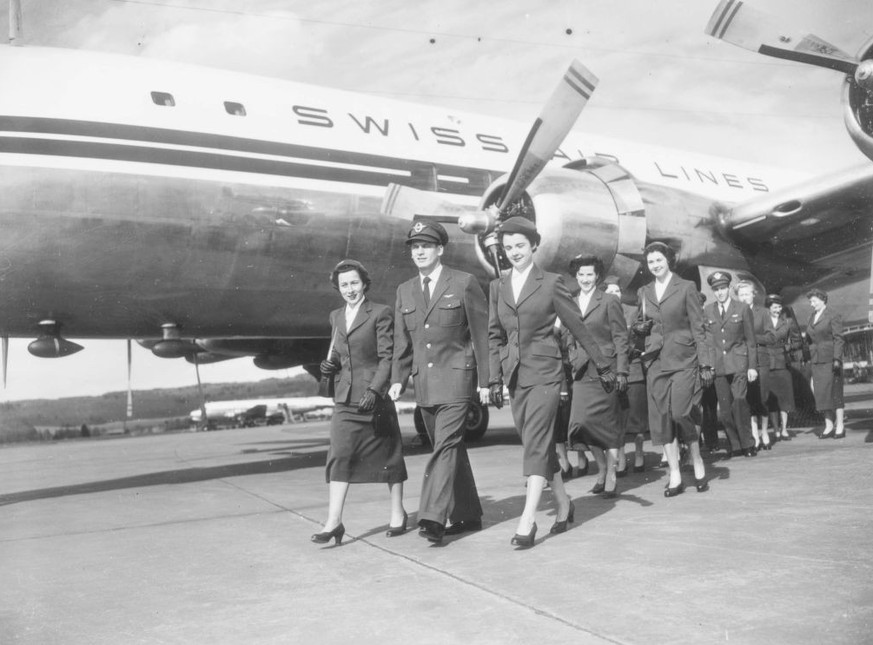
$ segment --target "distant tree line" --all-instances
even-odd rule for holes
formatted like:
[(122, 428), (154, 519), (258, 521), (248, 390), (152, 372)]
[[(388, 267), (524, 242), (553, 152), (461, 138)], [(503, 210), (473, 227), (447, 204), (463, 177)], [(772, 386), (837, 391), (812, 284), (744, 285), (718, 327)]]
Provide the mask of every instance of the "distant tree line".
[[(100, 396), (15, 401), (0, 404), (0, 443), (36, 440), (41, 439), (38, 427), (77, 428), (124, 421), (127, 404), (127, 391), (105, 393)], [(304, 374), (289, 378), (274, 378), (248, 383), (203, 384), (204, 399), (208, 402), (227, 400), (309, 396), (316, 395), (317, 383), (310, 375)], [(133, 419), (186, 418), (190, 412), (200, 406), (200, 395), (196, 385), (182, 388), (143, 390), (133, 392)]]

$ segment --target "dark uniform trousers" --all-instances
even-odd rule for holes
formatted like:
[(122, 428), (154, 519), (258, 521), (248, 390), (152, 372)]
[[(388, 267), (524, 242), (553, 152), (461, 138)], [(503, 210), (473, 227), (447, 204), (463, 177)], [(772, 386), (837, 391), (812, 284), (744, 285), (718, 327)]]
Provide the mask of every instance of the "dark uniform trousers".
[(418, 519), (441, 523), (479, 520), (483, 513), (464, 439), (466, 416), (476, 394), (476, 387), (488, 387), (487, 336), (487, 302), (481, 288), (472, 275), (443, 266), (429, 302), (425, 302), (418, 276), (398, 286), (395, 313), (394, 357), (391, 382), (405, 384), (410, 374), (414, 380), (416, 400), (433, 447), (433, 453), (425, 468)]
[(726, 312), (723, 317), (719, 311), (719, 303), (713, 302), (704, 308), (713, 353), (715, 377), (715, 388), (718, 401), (719, 415), (730, 443), (729, 450), (747, 449), (755, 446), (751, 430), (751, 413), (747, 395), (749, 386), (748, 379), (748, 368), (758, 369), (757, 347), (752, 310), (746, 305), (730, 299), (726, 304)]

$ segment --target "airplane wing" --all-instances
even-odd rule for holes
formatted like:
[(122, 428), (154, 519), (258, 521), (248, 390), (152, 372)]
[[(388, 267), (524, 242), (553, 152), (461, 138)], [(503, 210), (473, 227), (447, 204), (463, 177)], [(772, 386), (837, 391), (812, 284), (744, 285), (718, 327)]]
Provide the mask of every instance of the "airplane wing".
[(801, 185), (775, 191), (754, 200), (736, 205), (719, 214), (720, 224), (727, 235), (745, 249), (768, 254), (773, 258), (800, 265), (813, 266), (822, 274), (869, 268), (873, 238), (873, 215), (870, 208), (873, 203), (873, 164), (863, 164), (858, 166), (810, 181)]

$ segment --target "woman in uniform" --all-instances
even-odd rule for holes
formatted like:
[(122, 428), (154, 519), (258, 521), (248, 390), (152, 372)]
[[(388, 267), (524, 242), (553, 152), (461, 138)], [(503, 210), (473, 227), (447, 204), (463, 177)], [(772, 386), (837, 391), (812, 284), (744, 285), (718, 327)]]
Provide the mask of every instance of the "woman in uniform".
[[(646, 385), (640, 356), (644, 350), (644, 340), (629, 332), (628, 341), (628, 383), (627, 392), (618, 395), (621, 402), (620, 420), (623, 435), (622, 444), (619, 449), (618, 465), (616, 471), (617, 477), (622, 477), (627, 470), (624, 441), (632, 434), (634, 443), (634, 472), (644, 472), (645, 466), (643, 446), (648, 429), (648, 418)], [(604, 293), (615, 295), (621, 300), (622, 293), (618, 278), (614, 276), (608, 276), (604, 280)], [(629, 331), (631, 326), (638, 316), (640, 307), (622, 303), (623, 314)]]
[(523, 444), (523, 473), (527, 478), (525, 506), (510, 544), (521, 547), (533, 547), (537, 529), (536, 514), (543, 489), (548, 481), (558, 503), (557, 518), (549, 533), (563, 533), (574, 519), (573, 506), (564, 487), (554, 443), (554, 428), (564, 373), (558, 336), (555, 332), (555, 322), (558, 317), (590, 356), (604, 387), (612, 389), (616, 380), (609, 362), (604, 358), (560, 276), (544, 271), (533, 262), (533, 256), (541, 239), (533, 222), (522, 217), (511, 217), (501, 224), (498, 234), (503, 250), (512, 267), (509, 273), (493, 281), (490, 286), (489, 303), (490, 394), (492, 405), (503, 406), (503, 383), (508, 385), (514, 422)]
[(828, 296), (825, 291), (814, 289), (805, 294), (813, 310), (807, 326), (807, 336), (811, 345), (812, 383), (816, 409), (825, 415), (825, 428), (818, 438), (823, 439), (829, 438), (840, 439), (845, 437), (844, 421), (843, 376), (842, 360), (844, 343), (841, 316), (827, 309)]
[[(774, 430), (774, 437), (777, 441), (790, 439), (787, 427), (789, 413), (795, 409), (795, 404), (792, 377), (788, 369), (788, 358), (791, 349), (799, 343), (800, 334), (791, 320), (783, 314), (783, 298), (777, 294), (771, 294), (766, 297), (764, 305), (769, 315), (767, 319), (765, 338), (772, 340), (766, 345), (769, 352), (769, 397), (767, 404), (771, 417), (771, 424)], [(763, 361), (763, 354), (759, 352), (759, 363)]]
[(684, 491), (680, 468), (680, 442), (687, 444), (692, 458), (697, 492), (708, 490), (699, 444), (700, 407), (702, 388), (712, 386), (714, 376), (699, 292), (694, 284), (673, 273), (675, 254), (672, 248), (661, 242), (652, 242), (644, 250), (648, 270), (654, 277), (653, 281), (640, 289), (639, 298), (641, 305), (639, 322), (634, 325), (634, 332), (646, 336), (646, 354), (657, 355), (648, 367), (647, 380), (650, 414), (654, 413), (655, 423), (650, 422), (653, 445), (663, 445), (669, 467), (669, 479), (665, 493), (665, 497), (673, 497)]
[[(602, 354), (617, 375), (615, 391), (605, 392), (601, 384), (596, 366), (591, 362), (587, 353), (574, 338), (567, 339), (573, 378), (573, 388), (568, 435), (572, 444), (581, 441), (589, 447), (598, 466), (597, 480), (591, 492), (609, 497), (616, 497), (616, 468), (619, 447), (623, 444), (624, 436), (619, 395), (626, 393), (628, 369), (627, 328), (619, 299), (596, 288), (603, 276), (603, 263), (597, 256), (579, 255), (572, 259), (567, 270), (581, 288), (576, 298), (586, 326), (594, 337)], [(565, 328), (563, 334), (569, 335)]]
[(329, 484), (329, 501), (328, 516), (321, 532), (312, 535), (312, 542), (326, 543), (333, 539), (337, 545), (341, 543), (345, 530), (342, 520), (343, 507), (350, 483), (387, 483), (392, 503), (387, 537), (398, 536), (407, 530), (407, 514), (402, 504), (403, 483), (407, 478), (399, 427), (393, 403), (386, 396), (390, 374), (393, 345), (393, 311), (391, 307), (370, 301), (365, 295), (372, 282), (364, 266), (354, 260), (343, 260), (331, 271), (330, 280), (347, 304), (331, 312), (332, 341), (329, 356), (321, 365), (322, 375), (333, 377), (335, 406), (332, 419), (326, 469), (326, 479)]
[[(751, 429), (755, 445), (752, 455), (756, 454), (758, 449), (770, 450), (771, 446), (768, 429), (769, 408), (767, 404), (770, 392), (770, 363), (766, 360), (759, 360), (758, 373), (758, 379), (748, 382), (747, 399), (750, 407), (751, 417)], [(766, 327), (769, 314), (767, 310), (756, 303), (757, 290), (754, 284), (747, 280), (742, 280), (737, 283), (736, 288), (737, 299), (741, 302), (748, 305), (751, 309), (757, 349), (761, 356), (768, 356), (768, 346), (773, 343), (772, 338), (768, 339)]]

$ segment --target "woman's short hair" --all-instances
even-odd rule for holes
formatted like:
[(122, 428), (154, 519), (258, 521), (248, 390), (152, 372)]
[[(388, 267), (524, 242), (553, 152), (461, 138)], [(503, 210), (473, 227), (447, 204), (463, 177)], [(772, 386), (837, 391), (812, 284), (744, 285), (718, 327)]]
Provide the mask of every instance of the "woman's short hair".
[(757, 294), (757, 289), (754, 283), (748, 280), (740, 280), (735, 287), (735, 292), (738, 294), (741, 288), (747, 288), (751, 289), (752, 294), (755, 295)]
[(812, 289), (807, 292), (805, 298), (809, 299), (813, 297), (816, 297), (826, 304), (828, 300), (828, 296), (826, 292), (820, 289)]
[(510, 234), (520, 234), (525, 236), (528, 240), (532, 247), (538, 246), (541, 240), (541, 237), (534, 222), (520, 216), (513, 216), (501, 223), (497, 232), (499, 239), (502, 245), (504, 236)]
[(335, 266), (330, 275), (330, 280), (335, 290), (339, 290), (338, 281), (338, 276), (342, 273), (353, 271), (357, 272), (363, 284), (363, 291), (366, 293), (369, 289), (371, 283), (371, 279), (369, 274), (365, 267), (358, 261), (350, 259), (344, 259)]
[(644, 257), (646, 257), (652, 253), (660, 253), (667, 259), (668, 267), (671, 271), (674, 267), (676, 262), (676, 254), (675, 250), (664, 242), (652, 242), (645, 247), (644, 252)]
[(602, 261), (598, 256), (581, 254), (576, 256), (569, 262), (568, 269), (569, 274), (575, 277), (580, 267), (587, 266), (593, 266), (598, 282), (603, 278), (604, 270), (604, 266)]

